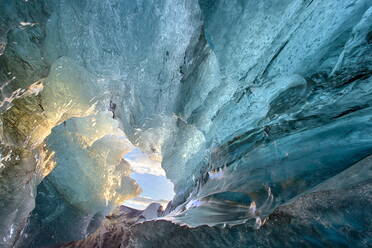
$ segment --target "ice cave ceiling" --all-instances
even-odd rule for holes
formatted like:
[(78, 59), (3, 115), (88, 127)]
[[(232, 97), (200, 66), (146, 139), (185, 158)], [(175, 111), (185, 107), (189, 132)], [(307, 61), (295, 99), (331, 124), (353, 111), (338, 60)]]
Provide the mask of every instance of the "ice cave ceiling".
[[(144, 247), (372, 247), (372, 2), (367, 0), (36, 0), (0, 0), (0, 153), (0, 247)], [(164, 201), (153, 203), (143, 210), (131, 208), (134, 203), (149, 204), (153, 199), (146, 198), (147, 192), (154, 192), (158, 200), (172, 200), (163, 208)]]

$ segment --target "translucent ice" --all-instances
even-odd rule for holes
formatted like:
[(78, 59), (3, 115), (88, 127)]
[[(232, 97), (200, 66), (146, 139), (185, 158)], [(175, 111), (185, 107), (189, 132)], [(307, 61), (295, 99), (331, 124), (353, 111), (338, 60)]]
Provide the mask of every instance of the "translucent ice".
[[(372, 88), (371, 84), (372, 56), (371, 42), (372, 8), (369, 0), (282, 0), (189, 0), (83, 1), (60, 0), (43, 1), (3, 0), (0, 4), (0, 48), (1, 122), (0, 207), (0, 245), (9, 247), (25, 238), (22, 234), (37, 195), (40, 203), (34, 211), (42, 214), (41, 220), (62, 221), (60, 213), (65, 213), (67, 226), (83, 227), (83, 231), (75, 236), (63, 237), (59, 240), (77, 239), (93, 231), (103, 217), (97, 212), (104, 212), (139, 192), (135, 182), (128, 177), (130, 169), (121, 157), (136, 146), (155, 164), (161, 163), (166, 175), (173, 182), (176, 195), (161, 214), (163, 220), (136, 222), (139, 212), (125, 208), (124, 215), (118, 214), (105, 219), (103, 228), (109, 227), (122, 236), (121, 245), (144, 247), (158, 244), (156, 240), (168, 240), (165, 246), (174, 247), (181, 244), (193, 245), (191, 238), (202, 248), (207, 237), (215, 237), (215, 246), (234, 247), (252, 245), (271, 247), (296, 246), (346, 246), (351, 243), (367, 247), (370, 237), (371, 222), (362, 218), (364, 212), (372, 206), (370, 185), (371, 173), (359, 164), (369, 166), (372, 152), (371, 120)], [(101, 235), (104, 229), (98, 229), (96, 234), (109, 244), (112, 237)], [(87, 214), (89, 221), (80, 221), (78, 210)], [(123, 216), (127, 217), (133, 228), (119, 222)], [(53, 212), (54, 206), (66, 206), (65, 212)], [(85, 241), (94, 242), (98, 239), (93, 235)], [(131, 229), (129, 236), (122, 233), (125, 228)], [(146, 233), (149, 228), (157, 229), (156, 233)], [(57, 235), (66, 232), (55, 229)]]

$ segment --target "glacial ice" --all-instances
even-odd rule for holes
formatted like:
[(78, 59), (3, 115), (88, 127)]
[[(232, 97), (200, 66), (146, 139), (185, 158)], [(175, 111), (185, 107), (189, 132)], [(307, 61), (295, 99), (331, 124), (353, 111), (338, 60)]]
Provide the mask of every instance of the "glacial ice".
[[(372, 60), (372, 6), (369, 0), (249, 0), (137, 0), (83, 1), (63, 0), (1, 0), (0, 5), (1, 159), (0, 172), (0, 247), (34, 247), (59, 244), (88, 237), (70, 246), (99, 244), (103, 247), (153, 247), (161, 244), (165, 247), (185, 246), (190, 247), (239, 247), (249, 245), (267, 247), (300, 246), (347, 246), (368, 247), (371, 243), (371, 181), (372, 127), (371, 121), (372, 87), (371, 82)], [(140, 188), (129, 176), (132, 169), (122, 157), (137, 147), (152, 160), (161, 163), (167, 177), (173, 182), (176, 195), (163, 212), (153, 204), (146, 222), (139, 211), (124, 207), (113, 209), (124, 201), (139, 194)]]

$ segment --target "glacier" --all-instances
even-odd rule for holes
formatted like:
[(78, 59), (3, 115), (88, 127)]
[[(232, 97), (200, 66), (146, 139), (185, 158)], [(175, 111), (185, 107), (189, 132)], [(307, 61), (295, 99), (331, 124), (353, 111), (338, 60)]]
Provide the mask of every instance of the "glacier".
[[(370, 247), (372, 243), (372, 81), (372, 4), (367, 0), (124, 0), (0, 0), (0, 7), (0, 136), (0, 247), (295, 247)], [(175, 196), (164, 209), (159, 203), (150, 204), (144, 211), (121, 205), (126, 201), (139, 196), (142, 188), (131, 176), (133, 169), (125, 155), (138, 148), (152, 161), (161, 165), (167, 178), (174, 184)]]

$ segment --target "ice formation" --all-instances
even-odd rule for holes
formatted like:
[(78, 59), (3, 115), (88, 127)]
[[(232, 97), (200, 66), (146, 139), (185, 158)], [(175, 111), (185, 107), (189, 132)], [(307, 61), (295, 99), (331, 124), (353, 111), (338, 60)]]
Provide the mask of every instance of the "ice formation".
[[(0, 123), (1, 144), (0, 183), (0, 247), (41, 247), (45, 246), (80, 247), (240, 247), (248, 246), (275, 247), (351, 246), (368, 247), (372, 245), (372, 196), (371, 191), (372, 119), (372, 4), (367, 0), (91, 0), (0, 0), (0, 82), (1, 86)], [(165, 209), (155, 203), (142, 211), (120, 206), (123, 201), (138, 196), (141, 189), (129, 175), (133, 170), (124, 157), (135, 149), (141, 149), (157, 167), (160, 163), (166, 175), (173, 182), (176, 195)]]

